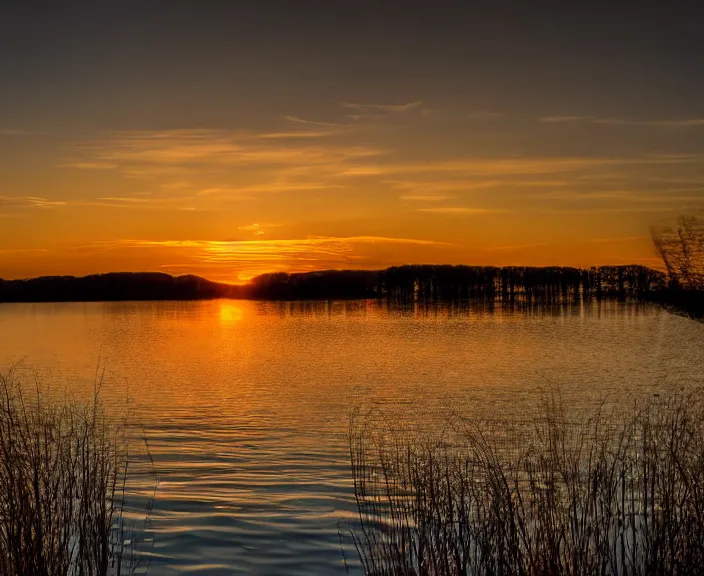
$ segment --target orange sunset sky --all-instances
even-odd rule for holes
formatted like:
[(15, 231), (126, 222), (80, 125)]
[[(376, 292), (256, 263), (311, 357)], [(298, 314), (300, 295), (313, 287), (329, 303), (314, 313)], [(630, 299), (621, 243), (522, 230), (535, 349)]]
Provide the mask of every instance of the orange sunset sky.
[(0, 278), (147, 270), (197, 274), (216, 280), (242, 282), (262, 272), (381, 267), (407, 263), (538, 265), (658, 264), (648, 230), (704, 205), (704, 90), (701, 36), (687, 13), (628, 12), (605, 8), (581, 15), (559, 6), (508, 17), (505, 12), (458, 3), (446, 10), (382, 8), (372, 2), (343, 7), (321, 3), (305, 14), (288, 3), (214, 3), (196, 12), (192, 3), (174, 2), (171, 8), (128, 2), (104, 6), (53, 6), (40, 13), (14, 2), (0, 9)]

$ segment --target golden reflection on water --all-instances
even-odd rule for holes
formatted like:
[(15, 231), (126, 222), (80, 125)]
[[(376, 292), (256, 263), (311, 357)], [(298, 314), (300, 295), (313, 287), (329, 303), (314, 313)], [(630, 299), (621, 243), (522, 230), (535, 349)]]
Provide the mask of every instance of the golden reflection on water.
[[(704, 383), (699, 367), (704, 364), (704, 326), (654, 308), (608, 304), (508, 311), (495, 306), (397, 306), (371, 301), (335, 302), (257, 302), (220, 300), (197, 302), (157, 302), (0, 305), (0, 360), (5, 365), (20, 358), (56, 391), (68, 384), (76, 395), (91, 393), (97, 363), (105, 368), (104, 400), (123, 407), (129, 396), (130, 416), (144, 426), (160, 479), (154, 516), (157, 559), (149, 574), (159, 576), (179, 570), (202, 571), (206, 561), (228, 575), (234, 565), (240, 573), (276, 574), (343, 573), (337, 522), (351, 518), (354, 510), (346, 438), (349, 415), (354, 407), (373, 408), (387, 414), (394, 424), (442, 424), (448, 412), (505, 416), (520, 413), (535, 400), (538, 387), (559, 383), (574, 407), (599, 394), (625, 395), (675, 385), (683, 380)], [(352, 542), (344, 541), (347, 558), (355, 558)]]
[(220, 305), (219, 308), (219, 314), (221, 322), (226, 323), (239, 321), (243, 319), (243, 312), (241, 306), (234, 305), (225, 300), (220, 300), (222, 301), (218, 301)]

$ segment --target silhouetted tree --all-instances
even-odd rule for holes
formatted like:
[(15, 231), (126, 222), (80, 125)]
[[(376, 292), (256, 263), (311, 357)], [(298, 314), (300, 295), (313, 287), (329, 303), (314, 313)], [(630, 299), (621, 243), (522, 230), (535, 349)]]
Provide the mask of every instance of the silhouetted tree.
[(668, 279), (668, 290), (662, 292), (661, 300), (667, 305), (696, 318), (704, 318), (704, 221), (695, 216), (681, 216), (677, 221), (676, 227), (672, 228), (652, 229), (653, 241), (662, 258), (667, 271)]
[(677, 228), (652, 229), (652, 235), (653, 241), (666, 267), (671, 284), (679, 288), (700, 290), (704, 289), (704, 221), (694, 216), (681, 216), (677, 221)]

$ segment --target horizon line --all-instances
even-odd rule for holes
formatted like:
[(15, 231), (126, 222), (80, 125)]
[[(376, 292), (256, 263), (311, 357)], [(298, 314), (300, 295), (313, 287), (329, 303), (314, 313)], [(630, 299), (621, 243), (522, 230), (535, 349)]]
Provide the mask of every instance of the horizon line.
[(304, 271), (278, 271), (264, 272), (251, 277), (244, 282), (238, 283), (215, 280), (194, 273), (174, 274), (158, 270), (123, 271), (98, 272), (79, 275), (73, 274), (45, 274), (36, 276), (15, 278), (0, 278), (0, 282), (18, 282), (52, 278), (65, 278), (80, 279), (98, 276), (121, 275), (162, 275), (177, 279), (178, 278), (192, 277), (216, 284), (232, 286), (246, 286), (250, 284), (257, 278), (282, 274), (289, 276), (341, 272), (351, 272), (364, 273), (381, 272), (396, 268), (450, 267), (455, 268), (484, 268), (507, 269), (514, 268), (537, 269), (556, 269), (589, 270), (593, 268), (627, 268), (640, 267), (666, 274), (664, 266), (660, 269), (656, 267), (641, 263), (617, 264), (598, 264), (587, 266), (549, 265), (482, 265), (438, 263), (434, 264), (410, 264), (406, 263), (378, 268), (332, 268)]

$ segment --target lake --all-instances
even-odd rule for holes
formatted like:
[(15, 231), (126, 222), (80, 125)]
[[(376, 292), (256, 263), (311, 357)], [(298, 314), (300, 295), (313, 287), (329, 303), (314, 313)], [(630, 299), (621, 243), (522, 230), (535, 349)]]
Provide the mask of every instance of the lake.
[(0, 304), (0, 360), (4, 368), (22, 359), (20, 373), (36, 372), (43, 385), (78, 395), (89, 393), (98, 366), (106, 370), (101, 395), (109, 404), (129, 406), (130, 418), (144, 427), (159, 479), (151, 526), (155, 539), (150, 574), (345, 574), (344, 552), (351, 573), (359, 571), (349, 529), (355, 511), (346, 435), (352, 410), (373, 408), (397, 422), (442, 423), (449, 413), (517, 416), (532, 408), (542, 389), (558, 387), (571, 406), (580, 407), (606, 395), (618, 401), (679, 386), (704, 384), (704, 325), (654, 307), (610, 302), (513, 311), (476, 306), (393, 306), (372, 301), (275, 303), (219, 300), (191, 302)]

